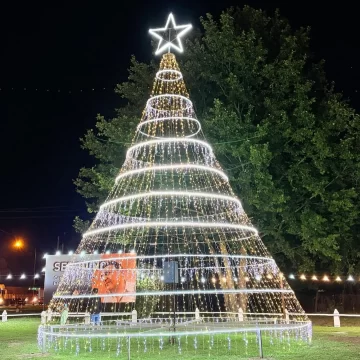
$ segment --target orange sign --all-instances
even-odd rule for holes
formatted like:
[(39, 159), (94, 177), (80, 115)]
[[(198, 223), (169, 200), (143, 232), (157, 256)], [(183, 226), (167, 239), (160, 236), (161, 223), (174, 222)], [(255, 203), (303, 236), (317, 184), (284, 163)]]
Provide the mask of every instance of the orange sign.
[(98, 295), (109, 295), (100, 299), (104, 303), (122, 303), (135, 302), (135, 295), (131, 295), (127, 296), (126, 293), (135, 293), (136, 287), (136, 254), (132, 253), (127, 253), (123, 254), (102, 254), (96, 270), (95, 270), (92, 282), (92, 288), (98, 288)]

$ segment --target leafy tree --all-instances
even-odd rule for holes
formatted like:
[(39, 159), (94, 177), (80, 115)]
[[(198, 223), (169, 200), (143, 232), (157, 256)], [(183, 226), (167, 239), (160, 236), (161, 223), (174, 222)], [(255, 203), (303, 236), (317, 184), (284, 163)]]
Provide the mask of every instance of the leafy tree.
[[(182, 70), (204, 132), (215, 149), (215, 153), (228, 174), (233, 188), (242, 201), (246, 212), (260, 230), (263, 240), (280, 263), (306, 270), (318, 268), (336, 270), (360, 270), (360, 245), (357, 220), (360, 212), (359, 186), (360, 170), (359, 140), (360, 128), (359, 117), (326, 80), (322, 63), (314, 63), (310, 57), (309, 30), (304, 28), (294, 31), (277, 11), (272, 18), (263, 12), (246, 6), (242, 9), (227, 9), (217, 21), (210, 15), (201, 19), (204, 34), (195, 35), (187, 44), (187, 53), (179, 59)], [(92, 169), (82, 169), (75, 183), (80, 193), (87, 199), (89, 212), (93, 212), (105, 198), (124, 159), (125, 149), (129, 144), (150, 91), (157, 65), (140, 63), (133, 57), (131, 61), (129, 80), (119, 85), (116, 90), (127, 101), (127, 105), (118, 109), (115, 119), (106, 120), (99, 115), (95, 130), (89, 130), (83, 139), (83, 147), (98, 160)]]

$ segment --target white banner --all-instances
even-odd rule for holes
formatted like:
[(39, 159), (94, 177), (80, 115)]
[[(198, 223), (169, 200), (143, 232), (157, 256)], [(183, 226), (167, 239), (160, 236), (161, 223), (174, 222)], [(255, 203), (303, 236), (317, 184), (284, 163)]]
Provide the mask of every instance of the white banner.
[[(47, 304), (49, 303), (59, 284), (61, 278), (64, 273), (66, 267), (69, 262), (77, 257), (77, 255), (47, 255), (46, 260), (45, 272), (44, 289), (44, 303)], [(92, 255), (94, 259), (98, 259), (101, 257), (98, 255)], [(90, 257), (90, 255), (87, 256)]]
[[(136, 286), (136, 254), (132, 253), (124, 253), (120, 254), (86, 254), (86, 261), (99, 260), (92, 272), (89, 273), (89, 289), (96, 288), (99, 295), (106, 294), (107, 296), (102, 298), (102, 302), (120, 303), (121, 302), (135, 302), (135, 296), (129, 296), (123, 295), (127, 292), (134, 293)], [(77, 260), (82, 255), (48, 255), (46, 259), (44, 289), (44, 301), (47, 305), (56, 291), (68, 263)], [(108, 295), (113, 293), (113, 297)]]

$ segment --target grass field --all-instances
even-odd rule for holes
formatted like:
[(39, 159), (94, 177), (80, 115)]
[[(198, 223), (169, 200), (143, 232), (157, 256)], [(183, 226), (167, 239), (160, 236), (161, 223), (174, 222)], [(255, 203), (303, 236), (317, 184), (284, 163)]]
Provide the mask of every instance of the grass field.
[[(360, 326), (352, 319), (342, 319), (342, 325), (347, 325), (340, 328), (331, 328), (331, 318), (315, 319), (315, 324), (313, 328), (313, 340), (311, 345), (297, 345), (271, 346), (264, 340), (264, 353), (265, 359), (310, 360), (351, 360), (360, 359)], [(12, 318), (6, 323), (0, 323), (0, 360), (29, 359), (47, 359), (51, 360), (80, 359), (94, 360), (111, 358), (116, 359), (127, 359), (127, 353), (123, 352), (117, 357), (116, 352), (99, 349), (92, 352), (81, 351), (79, 355), (70, 355), (64, 352), (57, 354), (40, 352), (37, 346), (37, 328), (39, 324), (39, 319), (16, 319)], [(146, 354), (144, 351), (144, 345), (141, 340), (132, 344), (131, 349), (131, 359), (138, 359), (145, 360), (179, 358), (183, 360), (216, 359), (232, 360), (239, 359), (254, 359), (259, 354), (255, 346), (255, 339), (253, 342), (250, 335), (246, 353), (243, 348), (237, 347), (234, 340), (230, 351), (227, 346), (225, 337), (222, 341), (222, 346), (220, 350), (209, 351), (209, 344), (202, 343), (200, 339), (195, 353), (192, 341), (189, 346), (192, 351), (187, 353), (185, 344), (182, 344), (183, 354), (178, 355), (178, 347), (165, 343), (163, 348), (160, 352), (158, 345), (152, 347), (149, 342)]]

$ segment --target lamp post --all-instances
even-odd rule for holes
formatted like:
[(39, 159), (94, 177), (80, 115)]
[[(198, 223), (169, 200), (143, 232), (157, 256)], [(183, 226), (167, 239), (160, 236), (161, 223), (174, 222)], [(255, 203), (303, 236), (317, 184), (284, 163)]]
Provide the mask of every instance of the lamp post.
[[(24, 249), (27, 247), (25, 242), (24, 239), (23, 239), (19, 237), (15, 237), (14, 242), (13, 240), (12, 246), (13, 250), (18, 251), (26, 250)], [(34, 248), (34, 252), (33, 271), (33, 287), (35, 287), (36, 277), (35, 278), (36, 270), (37, 252), (37, 250), (35, 246)], [(34, 290), (33, 291), (34, 293)]]
[(33, 273), (34, 277), (33, 275), (33, 286), (35, 286), (35, 281), (36, 267), (37, 251), (35, 247), (34, 250), (34, 260)]

